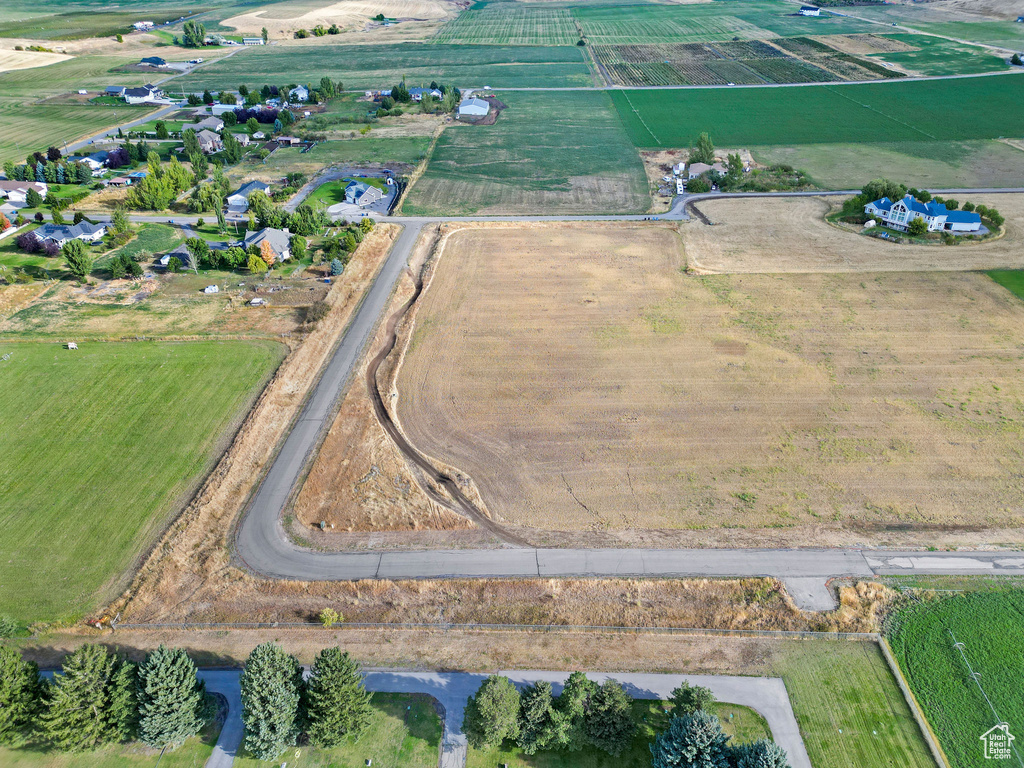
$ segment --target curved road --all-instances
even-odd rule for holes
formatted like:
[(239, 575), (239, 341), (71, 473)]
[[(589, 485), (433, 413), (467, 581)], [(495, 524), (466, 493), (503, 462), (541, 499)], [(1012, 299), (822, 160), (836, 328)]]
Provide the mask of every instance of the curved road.
[[(941, 574), (1024, 574), (1024, 554), (999, 552), (957, 553), (843, 549), (718, 549), (698, 550), (602, 549), (596, 550), (540, 549), (507, 545), (499, 549), (362, 552), (319, 552), (292, 544), (281, 523), (282, 513), (302, 478), (304, 468), (330, 424), (335, 404), (346, 390), (423, 227), (443, 221), (644, 220), (650, 216), (600, 216), (540, 217), (390, 218), (406, 225), (359, 308), (263, 480), (245, 510), (236, 535), (236, 554), (251, 571), (268, 577), (305, 580), (397, 579), (454, 577), (683, 576), (731, 577), (770, 576), (784, 580), (798, 605), (809, 610), (827, 610), (835, 605), (825, 583), (830, 577), (920, 573)], [(678, 199), (671, 211), (660, 219), (682, 219), (686, 202), (723, 196), (712, 194)], [(1018, 190), (935, 190), (944, 193), (1024, 191)]]

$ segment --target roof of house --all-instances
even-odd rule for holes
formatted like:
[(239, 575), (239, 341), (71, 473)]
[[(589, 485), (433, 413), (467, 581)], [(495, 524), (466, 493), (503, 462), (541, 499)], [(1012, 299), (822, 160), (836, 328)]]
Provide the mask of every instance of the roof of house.
[(282, 254), (290, 249), (290, 231), (273, 228), (265, 228), (255, 232), (247, 233), (243, 241), (245, 249), (253, 245), (259, 246), (265, 241), (269, 242), (272, 249), (278, 254)]
[(811, 11), (820, 10), (820, 8), (813, 6), (803, 5), (800, 10), (807, 10)]
[[(962, 223), (980, 222), (980, 217), (977, 213), (962, 211), (949, 211), (944, 204), (933, 201), (923, 203), (907, 193), (900, 201), (910, 210), (931, 217), (946, 216), (946, 221)], [(879, 211), (888, 212), (897, 202), (884, 197), (871, 203)]]
[(109, 155), (108, 151), (98, 151), (85, 157), (86, 160), (92, 160), (96, 162), (102, 163), (106, 161)]
[(957, 210), (947, 212), (946, 220), (950, 223), (981, 223), (981, 216), (975, 212), (972, 212)]
[(204, 129), (197, 132), (197, 138), (201, 144), (206, 143), (212, 143), (220, 140), (220, 136), (214, 132)]
[(33, 181), (16, 181), (4, 180), (0, 182), (0, 189), (8, 191), (13, 191), (34, 189), (42, 195), (47, 189), (44, 183)]
[(218, 130), (222, 129), (224, 125), (224, 121), (219, 118), (213, 116), (209, 116), (195, 123), (185, 124), (182, 127), (182, 131), (189, 129), (200, 131), (204, 129), (209, 129)]
[(126, 88), (123, 94), (127, 97), (139, 97), (143, 98), (152, 95), (159, 90), (153, 86), (147, 84), (146, 86), (134, 88)]
[(251, 194), (256, 191), (266, 192), (270, 189), (270, 185), (257, 180), (253, 180), (243, 185), (237, 190), (229, 195), (229, 198), (238, 196), (242, 196), (248, 199)]
[(156, 66), (163, 66), (167, 63), (163, 58), (152, 56), (154, 57), (146, 57), (142, 59), (140, 63), (145, 64)]
[(125, 86), (116, 85), (106, 86), (105, 91), (107, 93), (111, 93), (122, 94), (125, 90)]
[(689, 172), (691, 173), (702, 174), (709, 171), (714, 170), (725, 173), (726, 168), (720, 163), (716, 163), (712, 165), (701, 162), (692, 162), (689, 166)]
[(75, 239), (85, 235), (93, 235), (106, 229), (104, 224), (93, 224), (87, 221), (83, 221), (78, 224), (68, 225), (57, 225), (50, 223), (42, 225), (33, 232), (39, 240), (51, 239)]

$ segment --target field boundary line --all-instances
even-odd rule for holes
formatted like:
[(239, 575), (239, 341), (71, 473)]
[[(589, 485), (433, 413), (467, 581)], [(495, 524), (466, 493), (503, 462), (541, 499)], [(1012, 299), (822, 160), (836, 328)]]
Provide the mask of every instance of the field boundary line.
[(590, 632), (616, 634), (662, 634), (696, 636), (742, 637), (776, 639), (820, 639), (862, 642), (878, 642), (882, 639), (878, 633), (864, 632), (826, 632), (811, 630), (774, 630), (644, 626), (499, 624), (481, 623), (343, 622), (327, 627), (319, 621), (281, 622), (225, 622), (133, 623), (112, 621), (110, 625), (111, 630), (126, 629), (148, 630), (171, 629), (197, 630), (212, 629), (295, 629), (340, 630), (344, 629), (371, 630), (383, 629), (417, 631), (423, 630), (505, 632)]
[(831, 89), (831, 86), (825, 89), (847, 100), (864, 108), (866, 108), (885, 118), (926, 136), (935, 141), (940, 141), (937, 137), (915, 126), (900, 120), (877, 109), (867, 104), (862, 103), (853, 98), (837, 92)]
[(886, 661), (896, 680), (898, 686), (902, 692), (907, 703), (938, 766), (942, 768), (951, 768), (948, 760), (904, 676), (893, 656), (888, 642), (884, 636), (879, 635), (879, 646)]

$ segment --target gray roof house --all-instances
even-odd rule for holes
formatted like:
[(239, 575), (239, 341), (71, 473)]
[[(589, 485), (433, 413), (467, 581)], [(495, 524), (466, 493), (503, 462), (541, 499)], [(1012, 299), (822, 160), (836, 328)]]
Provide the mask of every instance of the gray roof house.
[(209, 116), (195, 123), (187, 124), (182, 124), (182, 131), (189, 129), (193, 130), (198, 134), (200, 131), (207, 130), (214, 132), (218, 132), (222, 131), (224, 124), (223, 120), (213, 116)]
[(248, 209), (248, 202), (250, 195), (254, 192), (258, 191), (269, 194), (270, 185), (260, 181), (254, 180), (243, 185), (237, 190), (229, 195), (226, 200), (228, 208), (228, 213), (234, 213), (238, 214), (243, 213)]
[(352, 181), (345, 187), (345, 197), (346, 203), (353, 204), (363, 207), (367, 206), (382, 199), (384, 195), (382, 191), (376, 187), (363, 182), (356, 181)]
[(490, 104), (482, 99), (473, 97), (465, 99), (459, 104), (458, 111), (458, 116), (486, 116), (490, 108)]
[(223, 148), (221, 137), (216, 133), (209, 130), (201, 130), (196, 135), (201, 151), (205, 154), (211, 154), (220, 150)]
[(67, 242), (75, 239), (90, 243), (95, 242), (103, 237), (106, 233), (106, 226), (102, 224), (93, 224), (87, 221), (83, 221), (78, 224), (68, 225), (45, 224), (34, 230), (33, 234), (39, 242), (53, 241), (60, 248)]
[(303, 102), (308, 101), (309, 97), (309, 90), (300, 84), (289, 92), (288, 96), (289, 100)]
[(106, 86), (104, 93), (107, 95), (118, 97), (123, 97), (124, 93), (126, 89), (125, 86), (116, 85)]
[(265, 228), (254, 232), (247, 233), (242, 244), (247, 251), (250, 246), (262, 247), (262, 242), (268, 242), (279, 261), (286, 261), (291, 257), (290, 246), (291, 233), (286, 229)]
[(688, 180), (691, 180), (711, 171), (724, 175), (727, 173), (727, 169), (722, 163), (718, 162), (711, 165), (701, 162), (691, 162), (687, 172)]

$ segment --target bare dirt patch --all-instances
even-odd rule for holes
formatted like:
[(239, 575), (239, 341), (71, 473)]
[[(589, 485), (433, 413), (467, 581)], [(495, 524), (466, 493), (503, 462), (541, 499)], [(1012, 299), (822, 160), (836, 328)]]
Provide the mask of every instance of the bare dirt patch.
[(695, 204), (712, 222), (712, 227), (696, 221), (682, 228), (688, 267), (698, 273), (903, 271), (910, 270), (971, 270), (1024, 267), (1024, 195), (970, 195), (971, 201), (996, 207), (1006, 217), (1005, 236), (998, 239), (955, 246), (929, 245), (899, 245), (863, 236), (828, 224), (823, 216), (840, 202), (835, 198), (726, 199), (701, 201)]
[(430, 21), (450, 18), (457, 14), (460, 7), (458, 3), (433, 0), (343, 0), (343, 2), (301, 3), (281, 3), (262, 7), (257, 10), (226, 19), (223, 24), (241, 31), (259, 32), (265, 26), (273, 37), (288, 36), (299, 28), (311, 29), (319, 24), (326, 26), (336, 23), (339, 27), (364, 29), (373, 17), (383, 13), (386, 17), (417, 21)]
[[(454, 233), (442, 255), (430, 288), (423, 296), (406, 358), (398, 374), (397, 415), (414, 446), (471, 476), (493, 517), (533, 530), (543, 543), (646, 541), (648, 530), (678, 532), (676, 544), (757, 544), (953, 543), (970, 545), (1021, 540), (1024, 496), (1014, 480), (1024, 419), (1024, 389), (1017, 373), (1024, 350), (1024, 304), (982, 274), (927, 273), (687, 276), (677, 237), (666, 228), (580, 226), (542, 229), (477, 229)], [(764, 231), (754, 243), (752, 226), (745, 248), (795, 250), (783, 232)], [(982, 248), (961, 246), (923, 250), (968, 253)], [(836, 231), (870, 248), (873, 241)]]
[(855, 55), (886, 53), (906, 52), (920, 50), (916, 47), (903, 41), (867, 34), (860, 34), (856, 35), (832, 35), (811, 37), (815, 40), (843, 52)]

